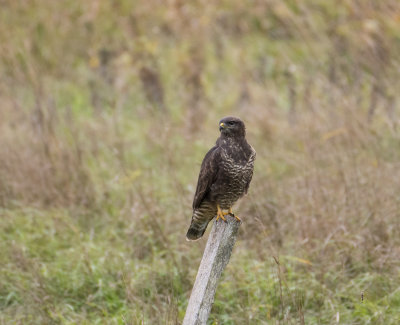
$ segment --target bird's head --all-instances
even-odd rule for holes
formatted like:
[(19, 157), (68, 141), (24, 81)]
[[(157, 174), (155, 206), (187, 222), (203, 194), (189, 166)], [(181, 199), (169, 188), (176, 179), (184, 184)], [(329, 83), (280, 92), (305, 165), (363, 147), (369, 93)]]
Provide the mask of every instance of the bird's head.
[(220, 120), (219, 125), (219, 129), (221, 133), (222, 136), (235, 137), (244, 137), (245, 135), (245, 127), (244, 122), (240, 119), (236, 117), (232, 117), (230, 116), (224, 118)]

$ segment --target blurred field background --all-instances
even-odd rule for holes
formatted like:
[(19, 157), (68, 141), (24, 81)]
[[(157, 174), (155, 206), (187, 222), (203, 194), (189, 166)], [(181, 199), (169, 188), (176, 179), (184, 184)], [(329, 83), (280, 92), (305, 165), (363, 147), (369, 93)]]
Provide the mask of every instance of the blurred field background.
[(191, 243), (184, 241), (191, 214), (191, 205), (201, 161), (218, 136), (218, 120), (230, 114), (245, 119), (249, 141), (257, 151), (256, 169), (249, 195), (235, 207), (243, 222), (232, 258), (220, 282), (209, 324), (400, 324), (400, 303), (400, 3), (396, 0), (351, 0), (179, 1), (44, 0), (40, 1), (1, 1), (0, 19), (0, 324), (180, 324), (206, 241)]

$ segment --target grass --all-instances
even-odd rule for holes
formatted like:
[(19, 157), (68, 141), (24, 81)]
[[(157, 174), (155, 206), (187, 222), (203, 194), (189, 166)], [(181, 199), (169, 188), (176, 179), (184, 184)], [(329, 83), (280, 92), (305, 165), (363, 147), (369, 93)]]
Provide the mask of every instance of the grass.
[(238, 115), (246, 121), (249, 142), (258, 150), (255, 173), (249, 194), (235, 208), (243, 221), (232, 257), (219, 285), (208, 324), (399, 324), (400, 307), (399, 147), (398, 74), (400, 54), (399, 6), (396, 1), (365, 2), (346, 0), (334, 5), (319, 0), (254, 2), (250, 5), (239, 1), (208, 3), (88, 1), (82, 4), (67, 0), (62, 2), (14, 2), (3, 5), (0, 14), (0, 324), (181, 324), (206, 240), (188, 244), (184, 238), (190, 219), (192, 201), (201, 160), (218, 135), (217, 123), (224, 115)]

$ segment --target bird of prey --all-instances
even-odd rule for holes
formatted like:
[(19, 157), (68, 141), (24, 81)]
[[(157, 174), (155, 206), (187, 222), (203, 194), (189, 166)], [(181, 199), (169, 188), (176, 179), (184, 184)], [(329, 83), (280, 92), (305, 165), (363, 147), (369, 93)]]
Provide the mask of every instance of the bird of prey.
[(215, 146), (208, 151), (203, 160), (200, 171), (196, 191), (193, 202), (193, 213), (190, 226), (186, 236), (187, 240), (192, 241), (199, 239), (203, 236), (208, 224), (216, 215), (218, 219), (226, 220), (225, 215), (230, 214), (240, 221), (239, 217), (235, 216), (232, 211), (232, 207), (238, 199), (247, 193), (253, 174), (254, 161), (256, 156), (256, 151), (247, 142), (245, 136), (245, 126), (242, 120), (236, 117), (224, 117), (219, 123), (220, 136), (217, 140)]

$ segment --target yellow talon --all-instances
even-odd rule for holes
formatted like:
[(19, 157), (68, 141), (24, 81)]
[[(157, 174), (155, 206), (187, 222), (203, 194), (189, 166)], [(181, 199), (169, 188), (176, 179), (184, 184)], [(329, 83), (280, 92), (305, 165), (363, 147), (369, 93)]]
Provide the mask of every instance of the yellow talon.
[(234, 218), (240, 222), (241, 222), (241, 219), (233, 213), (231, 206), (228, 211), (229, 212), (224, 212), (217, 203), (217, 216), (216, 220), (222, 219), (222, 220), (226, 221), (225, 215), (230, 215), (234, 217)]
[(224, 214), (223, 212), (218, 204), (217, 205), (217, 216), (216, 221), (218, 221), (218, 219), (222, 219), (222, 220), (226, 221), (226, 218), (223, 216), (225, 215), (228, 213)]
[(241, 222), (241, 219), (233, 213), (232, 208), (229, 208), (228, 213), (225, 214), (230, 214), (232, 216), (240, 222)]

